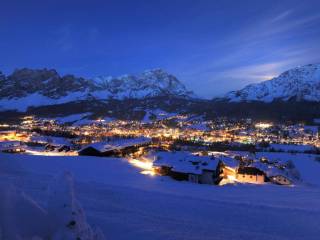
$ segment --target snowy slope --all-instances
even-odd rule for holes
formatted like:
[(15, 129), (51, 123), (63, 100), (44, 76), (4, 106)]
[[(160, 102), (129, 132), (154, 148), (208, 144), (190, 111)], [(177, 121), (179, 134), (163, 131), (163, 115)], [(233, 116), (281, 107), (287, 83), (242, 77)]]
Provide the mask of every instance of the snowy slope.
[(163, 110), (159, 109), (146, 109), (145, 112), (144, 118), (142, 120), (143, 123), (150, 123), (154, 121), (157, 121), (167, 119), (173, 117), (177, 115), (177, 113), (169, 113)]
[(88, 117), (93, 113), (88, 112), (86, 113), (74, 114), (62, 117), (58, 117), (54, 119), (56, 120), (61, 124), (70, 123), (79, 122), (77, 121), (81, 122), (81, 120), (86, 122), (90, 122), (90, 120), (88, 120)]
[(42, 207), (38, 204), (29, 196), (28, 196), (20, 189), (11, 184), (0, 183), (0, 239), (5, 240), (23, 240), (33, 239), (41, 240), (50, 239), (54, 240), (69, 239), (96, 240), (104, 240), (105, 238), (100, 230), (94, 229), (87, 223), (85, 214), (75, 196), (73, 180), (71, 173), (65, 172), (53, 180), (51, 184), (46, 206)]
[(131, 98), (138, 99), (167, 95), (171, 95), (179, 97), (194, 97), (193, 93), (187, 90), (185, 86), (175, 77), (160, 69), (149, 70), (139, 75), (127, 75), (115, 78), (111, 77), (98, 77), (93, 80), (89, 80), (71, 75), (61, 76), (54, 70), (43, 69), (39, 70), (27, 69), (25, 68), (16, 70), (10, 76), (4, 76), (0, 71), (0, 110), (9, 110), (13, 109), (24, 112), (29, 107), (34, 107), (67, 103), (82, 100), (90, 100), (95, 99), (99, 100), (114, 99), (119, 99), (119, 100)]
[(231, 102), (250, 101), (256, 101), (271, 102), (275, 100), (279, 100), (286, 101), (290, 100), (303, 101), (320, 101), (320, 64), (310, 64), (308, 65), (294, 68), (283, 73), (277, 77), (267, 81), (261, 83), (253, 84), (249, 85), (242, 89), (238, 91), (234, 91), (226, 94), (225, 98)]
[(21, 112), (25, 112), (28, 108), (29, 107), (36, 107), (50, 105), (62, 104), (75, 101), (87, 99), (88, 93), (86, 92), (72, 92), (68, 94), (69, 95), (58, 97), (60, 98), (51, 98), (38, 93), (29, 94), (29, 95), (23, 97), (7, 98), (0, 99), (0, 111), (3, 110), (17, 110)]
[[(320, 218), (320, 189), (318, 185), (308, 186), (284, 187), (271, 185), (259, 186), (242, 185), (221, 187), (208, 185), (201, 185), (185, 182), (179, 182), (163, 177), (155, 177), (140, 174), (139, 170), (128, 164), (125, 160), (109, 158), (81, 157), (52, 157), (0, 154), (0, 182), (14, 184), (36, 200), (41, 203), (47, 198), (46, 187), (52, 180), (52, 176), (64, 170), (69, 170), (75, 177), (75, 190), (85, 212), (90, 225), (100, 227), (107, 239), (149, 239), (182, 239), (186, 240), (205, 239), (280, 239), (307, 239), (314, 240), (318, 239), (320, 232), (319, 224)], [(306, 166), (320, 169), (320, 163), (305, 161)], [(302, 174), (312, 175), (317, 174), (315, 170), (311, 173), (303, 172)]]

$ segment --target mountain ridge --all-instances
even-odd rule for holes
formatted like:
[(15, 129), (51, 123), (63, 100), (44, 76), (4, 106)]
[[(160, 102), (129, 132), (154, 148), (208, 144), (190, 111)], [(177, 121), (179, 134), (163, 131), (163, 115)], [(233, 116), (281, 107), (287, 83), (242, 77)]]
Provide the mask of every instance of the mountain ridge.
[(183, 98), (191, 98), (195, 97), (194, 93), (186, 88), (177, 78), (161, 69), (155, 69), (146, 71), (138, 75), (126, 75), (119, 77), (103, 77), (92, 79), (87, 79), (70, 75), (60, 76), (56, 70), (52, 69), (33, 69), (24, 68), (15, 70), (12, 74), (7, 76), (0, 74), (0, 109), (24, 111), (29, 107), (34, 107), (48, 105), (60, 104), (75, 101), (91, 100), (94, 99), (98, 100), (119, 99), (138, 99), (168, 95), (171, 95)]
[[(59, 117), (90, 112), (92, 118), (109, 117), (111, 118), (141, 120), (149, 113), (162, 111), (175, 114), (191, 114), (203, 117), (207, 119), (212, 119), (219, 117), (243, 118), (279, 120), (311, 121), (315, 118), (320, 118), (320, 76), (320, 64), (311, 64), (289, 70), (281, 74), (276, 78), (257, 84), (248, 86), (241, 90), (228, 93), (225, 97), (209, 100), (199, 98), (185, 87), (176, 77), (160, 69), (149, 70), (137, 75), (125, 75), (118, 77), (99, 77), (92, 79), (87, 79), (70, 75), (60, 76), (55, 69), (43, 69), (37, 70), (24, 68), (15, 71), (9, 76), (0, 73), (0, 119), (5, 120), (10, 118), (14, 120), (24, 115), (32, 115), (44, 117)], [(261, 94), (259, 99), (252, 92)], [(276, 91), (272, 91), (271, 87), (275, 88), (279, 94), (275, 95)], [(271, 86), (260, 87), (266, 84)], [(308, 95), (303, 93), (314, 93)]]
[(222, 99), (231, 102), (242, 102), (259, 101), (263, 102), (284, 101), (309, 101), (320, 102), (320, 64), (307, 64), (309, 65), (300, 66), (286, 71), (280, 74), (279, 76), (269, 80), (258, 83), (248, 85), (241, 89), (237, 91), (232, 91), (226, 94)]

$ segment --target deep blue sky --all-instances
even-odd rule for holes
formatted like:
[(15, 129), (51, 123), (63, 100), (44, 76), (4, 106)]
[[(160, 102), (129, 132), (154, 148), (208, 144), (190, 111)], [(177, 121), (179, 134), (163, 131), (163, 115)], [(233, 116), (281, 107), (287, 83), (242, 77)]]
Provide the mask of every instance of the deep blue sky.
[(136, 73), (153, 68), (162, 68), (175, 75), (192, 90), (202, 97), (212, 97), (242, 87), (247, 84), (264, 80), (276, 75), (285, 70), (300, 65), (320, 62), (320, 0), (285, 0), (281, 1), (263, 0), (242, 1), (188, 0), (92, 0), (88, 1), (48, 0), (37, 1), (31, 0), (2, 0), (0, 19), (0, 70), (7, 74), (20, 67), (43, 68), (55, 68), (63, 74), (70, 73), (87, 77), (94, 77), (100, 75), (120, 75), (128, 73)]

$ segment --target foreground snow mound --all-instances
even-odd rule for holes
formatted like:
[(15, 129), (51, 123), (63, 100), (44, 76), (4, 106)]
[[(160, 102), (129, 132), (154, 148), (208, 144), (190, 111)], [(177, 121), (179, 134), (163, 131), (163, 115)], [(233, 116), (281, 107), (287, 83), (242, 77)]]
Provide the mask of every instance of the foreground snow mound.
[(40, 239), (67, 240), (71, 239), (92, 240), (101, 240), (105, 239), (101, 231), (92, 229), (86, 221), (86, 218), (83, 210), (75, 197), (73, 185), (73, 176), (69, 173), (64, 173), (56, 178), (50, 188), (49, 199), (47, 209), (42, 209), (37, 203), (13, 186), (8, 186), (0, 183), (0, 240), (23, 240)]
[(48, 214), (53, 224), (58, 227), (53, 238), (57, 240), (62, 239), (73, 239), (90, 240), (94, 240), (103, 239), (100, 231), (98, 232), (93, 231), (86, 221), (86, 218), (84, 212), (76, 198), (74, 193), (73, 178), (70, 173), (67, 172), (57, 177), (51, 186), (49, 195), (48, 208)]

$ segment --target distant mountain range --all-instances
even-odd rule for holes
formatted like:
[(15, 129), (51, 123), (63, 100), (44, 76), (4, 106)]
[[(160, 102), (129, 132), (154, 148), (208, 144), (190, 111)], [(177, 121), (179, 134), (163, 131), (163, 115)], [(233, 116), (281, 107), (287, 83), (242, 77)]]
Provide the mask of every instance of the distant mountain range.
[(308, 119), (320, 117), (320, 64), (311, 64), (289, 70), (270, 80), (255, 84), (251, 84), (240, 90), (227, 93), (224, 97), (211, 100), (200, 99), (191, 91), (186, 88), (176, 77), (160, 69), (149, 70), (137, 75), (126, 75), (119, 77), (99, 77), (92, 79), (87, 79), (70, 75), (61, 76), (54, 70), (43, 69), (37, 70), (24, 68), (16, 70), (10, 75), (6, 76), (0, 72), (0, 119), (28, 114), (43, 116), (58, 117), (84, 113), (90, 113), (91, 118), (102, 117), (110, 117), (123, 119), (143, 119), (152, 112), (182, 113), (200, 115), (210, 119), (217, 116), (262, 118), (289, 119)]
[(54, 70), (50, 70), (46, 69), (38, 70), (23, 68), (14, 71), (11, 75), (7, 76), (0, 73), (0, 105), (2, 110), (12, 110), (25, 111), (30, 107), (35, 107), (68, 103), (76, 101), (93, 100), (102, 100), (115, 99), (119, 100), (130, 99), (141, 99), (169, 95), (184, 98), (192, 98), (196, 96), (192, 92), (187, 90), (185, 86), (175, 77), (160, 69), (149, 70), (139, 75), (127, 75), (115, 78), (111, 77), (98, 77), (92, 80), (85, 79), (81, 77), (76, 77), (72, 75), (61, 76)]

